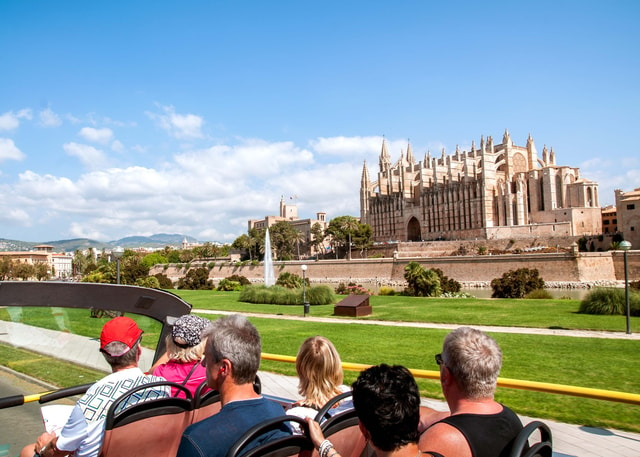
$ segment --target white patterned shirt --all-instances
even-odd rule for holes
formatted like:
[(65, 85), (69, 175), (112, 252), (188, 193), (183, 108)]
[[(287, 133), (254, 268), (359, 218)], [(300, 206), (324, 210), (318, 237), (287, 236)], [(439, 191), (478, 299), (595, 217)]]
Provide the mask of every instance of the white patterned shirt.
[[(105, 419), (110, 406), (117, 399), (129, 390), (140, 385), (165, 380), (161, 377), (146, 375), (137, 367), (114, 372), (93, 384), (75, 405), (68, 421), (60, 432), (56, 445), (57, 449), (73, 452), (74, 457), (96, 457), (100, 450), (104, 433)], [(163, 387), (140, 390), (132, 395), (120, 406), (119, 411), (140, 401), (168, 396), (169, 390)]]

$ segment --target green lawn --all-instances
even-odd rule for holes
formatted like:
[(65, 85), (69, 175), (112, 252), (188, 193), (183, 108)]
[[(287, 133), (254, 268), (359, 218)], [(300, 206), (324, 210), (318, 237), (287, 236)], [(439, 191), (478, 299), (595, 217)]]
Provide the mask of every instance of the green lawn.
[[(640, 378), (637, 374), (640, 363), (640, 341), (494, 333), (504, 352), (502, 377), (587, 387), (634, 393), (640, 393)], [(416, 369), (437, 370), (432, 355), (440, 351), (446, 330), (352, 324), (319, 323), (308, 320), (295, 321), (257, 317), (251, 319), (262, 334), (264, 352), (295, 356), (302, 341), (309, 336), (322, 334), (334, 342), (344, 361), (371, 364), (383, 363), (400, 364)], [(625, 331), (625, 321), (623, 317), (577, 315), (578, 302), (570, 300), (487, 300), (465, 299), (426, 299), (407, 297), (384, 297), (372, 296), (371, 301), (374, 312), (371, 319), (435, 322), (474, 325), (516, 325), (528, 327), (565, 328)], [(496, 398), (512, 407), (520, 414), (591, 426), (600, 426), (640, 432), (640, 406), (574, 397), (500, 388)], [(206, 291), (175, 291), (197, 309), (303, 315), (301, 306), (256, 305), (237, 302), (238, 293)], [(64, 310), (64, 325), (72, 332), (96, 337), (106, 319), (90, 319), (86, 310)], [(50, 311), (25, 309), (22, 318), (29, 323), (55, 329), (60, 327), (60, 321), (53, 320)], [(159, 325), (140, 319), (146, 335), (143, 344), (153, 347), (157, 341)], [(295, 376), (293, 364), (265, 361), (261, 369)], [(438, 381), (419, 380), (423, 396), (442, 399)], [(313, 306), (311, 316), (331, 316), (333, 306)], [(23, 354), (10, 357), (13, 365), (30, 366), (18, 359), (30, 359)], [(640, 319), (632, 318), (633, 332), (640, 332)], [(358, 374), (350, 371), (346, 375), (347, 382), (352, 382)], [(0, 318), (9, 319), (8, 310), (0, 310)], [(10, 360), (8, 356), (0, 351), (0, 360)], [(204, 315), (212, 320), (215, 315)]]
[[(568, 329), (615, 331), (625, 332), (626, 328), (625, 316), (599, 316), (578, 314), (579, 300), (556, 299), (544, 300), (427, 298), (399, 296), (371, 296), (370, 301), (373, 311), (372, 315), (360, 319), (476, 325), (487, 325)], [(254, 304), (238, 302), (239, 292), (226, 292), (178, 290), (173, 291), (196, 308), (203, 309), (273, 314), (302, 315), (302, 306), (287, 306)], [(333, 305), (311, 306), (310, 315), (320, 317), (328, 317), (333, 315)], [(640, 332), (640, 317), (631, 317), (631, 332)]]

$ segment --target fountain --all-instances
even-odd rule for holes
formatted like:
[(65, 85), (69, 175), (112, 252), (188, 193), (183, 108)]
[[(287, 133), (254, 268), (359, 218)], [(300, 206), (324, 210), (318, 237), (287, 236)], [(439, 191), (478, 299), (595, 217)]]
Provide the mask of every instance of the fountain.
[(267, 287), (271, 286), (275, 284), (275, 277), (273, 268), (273, 264), (271, 246), (270, 238), (269, 233), (268, 227), (265, 234), (264, 253), (264, 282)]

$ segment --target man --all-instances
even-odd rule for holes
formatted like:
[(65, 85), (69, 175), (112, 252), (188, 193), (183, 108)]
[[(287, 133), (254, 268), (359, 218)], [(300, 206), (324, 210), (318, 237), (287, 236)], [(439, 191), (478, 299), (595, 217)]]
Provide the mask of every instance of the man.
[(446, 456), (471, 457), (495, 457), (508, 455), (514, 439), (523, 427), (519, 417), (511, 410), (493, 399), (502, 362), (502, 353), (496, 341), (481, 331), (467, 327), (460, 327), (445, 337), (442, 353), (435, 356), (440, 369), (440, 377), (442, 390), (449, 407), (451, 415), (430, 426), (420, 437), (420, 448), (438, 452)]
[[(100, 337), (100, 350), (111, 368), (112, 373), (93, 384), (75, 405), (68, 420), (58, 435), (54, 433), (44, 433), (38, 438), (36, 443), (27, 446), (21, 451), (20, 457), (55, 457), (62, 457), (72, 453), (77, 457), (94, 457), (98, 455), (103, 440), (104, 420), (111, 404), (129, 390), (140, 385), (163, 380), (163, 378), (145, 375), (138, 367), (138, 362), (142, 352), (140, 342), (143, 332), (132, 319), (122, 316), (108, 321), (103, 327)], [(163, 388), (155, 389), (144, 389), (133, 396), (122, 406), (123, 409), (139, 401), (166, 396), (169, 390)]]
[[(370, 442), (378, 457), (415, 457), (423, 455), (418, 446), (419, 433), (418, 426), (420, 419), (420, 397), (418, 387), (411, 373), (405, 367), (382, 364), (363, 370), (352, 386), (352, 397), (355, 410), (360, 422), (360, 429), (366, 440)], [(319, 424), (312, 419), (307, 418), (311, 438), (318, 450), (320, 457), (339, 457), (340, 455), (329, 441), (324, 439)]]
[[(203, 363), (207, 371), (207, 385), (220, 393), (222, 407), (219, 413), (189, 426), (183, 434), (177, 455), (179, 457), (224, 457), (233, 444), (248, 430), (255, 425), (268, 419), (285, 415), (282, 406), (255, 393), (253, 385), (260, 364), (261, 350), (261, 341), (258, 331), (247, 319), (240, 315), (232, 315), (215, 320), (202, 334), (202, 339), (207, 339)], [(290, 433), (289, 429), (274, 431), (263, 435), (247, 446), (247, 450), (271, 439)]]

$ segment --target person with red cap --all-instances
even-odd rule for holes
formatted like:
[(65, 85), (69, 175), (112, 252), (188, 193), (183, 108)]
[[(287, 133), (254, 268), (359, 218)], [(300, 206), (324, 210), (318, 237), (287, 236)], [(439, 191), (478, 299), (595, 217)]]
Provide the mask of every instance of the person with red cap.
[[(97, 457), (102, 444), (105, 417), (111, 404), (129, 390), (140, 385), (165, 380), (161, 377), (145, 375), (138, 366), (141, 351), (140, 342), (143, 332), (132, 318), (121, 316), (108, 321), (104, 326), (100, 336), (100, 351), (111, 368), (112, 373), (93, 384), (75, 405), (67, 422), (58, 435), (46, 432), (39, 436), (36, 443), (24, 446), (19, 457), (61, 457), (72, 454), (76, 457)], [(159, 387), (142, 390), (131, 396), (121, 407), (125, 408), (140, 401), (167, 396), (168, 389)]]

